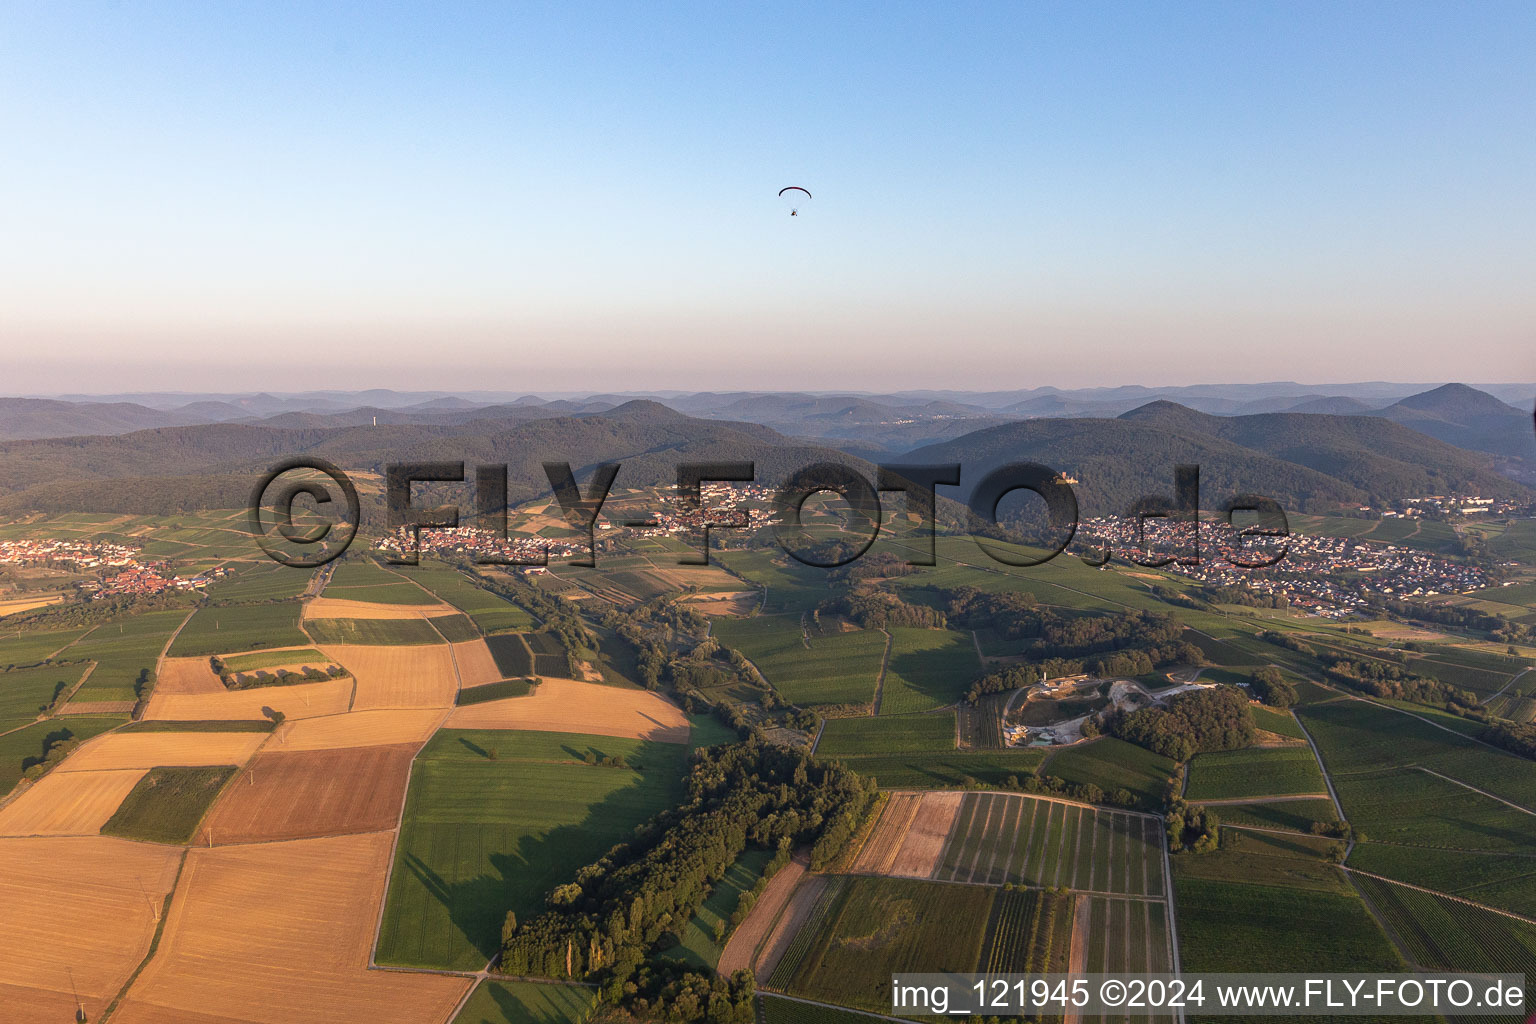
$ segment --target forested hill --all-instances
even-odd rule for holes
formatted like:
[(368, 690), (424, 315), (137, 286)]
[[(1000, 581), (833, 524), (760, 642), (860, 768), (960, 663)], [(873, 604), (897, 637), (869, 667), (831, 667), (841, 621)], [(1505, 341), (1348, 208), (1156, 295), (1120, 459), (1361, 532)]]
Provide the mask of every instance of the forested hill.
[(1213, 416), (1161, 400), (1111, 419), (1037, 419), (988, 428), (905, 454), (902, 462), (962, 462), (967, 485), (995, 466), (1012, 461), (1036, 461), (1068, 473), (1080, 482), (1075, 487), (1084, 516), (1124, 512), (1139, 496), (1172, 494), (1173, 466), (1188, 462), (1201, 466), (1203, 505), (1211, 509), (1236, 492), (1267, 494), (1291, 510), (1321, 509), (1348, 502), (1372, 503), (1409, 495), (1470, 491), (1493, 496), (1528, 496), (1530, 490), (1493, 472), (1489, 455), (1462, 450), (1379, 417), (1281, 413), (1226, 417)]
[(350, 470), (381, 473), (389, 463), (429, 460), (508, 465), (510, 497), (519, 502), (549, 492), (541, 462), (568, 461), (582, 478), (583, 470), (605, 460), (624, 463), (615, 486), (674, 486), (679, 461), (754, 461), (761, 481), (773, 481), (813, 461), (841, 461), (873, 471), (865, 462), (829, 448), (797, 441), (760, 425), (695, 419), (650, 401), (634, 401), (607, 412), (527, 421), (477, 420), (462, 424), (387, 424), (321, 429), (279, 429), (258, 425), (224, 424), (157, 429), (107, 437), (81, 437), (0, 443), (0, 512), (48, 511), (161, 513), (244, 504), (246, 490), (280, 457), (317, 455)]

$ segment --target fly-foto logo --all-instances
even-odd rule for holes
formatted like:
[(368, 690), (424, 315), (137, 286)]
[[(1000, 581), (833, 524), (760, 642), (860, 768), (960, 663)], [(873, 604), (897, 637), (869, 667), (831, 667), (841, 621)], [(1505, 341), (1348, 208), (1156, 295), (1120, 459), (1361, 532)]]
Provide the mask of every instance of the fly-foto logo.
[[(939, 487), (961, 485), (961, 464), (880, 464), (873, 481), (854, 466), (820, 461), (795, 471), (776, 488), (772, 500), (771, 532), (786, 554), (807, 565), (833, 569), (861, 557), (880, 536), (883, 494), (901, 493), (906, 514), (916, 519), (919, 548), (907, 562), (913, 566), (935, 566)], [(356, 487), (345, 472), (323, 459), (292, 458), (271, 469), (254, 488), (247, 514), (251, 531), (267, 555), (285, 565), (314, 568), (341, 556), (361, 528), (361, 507)], [(1047, 563), (1062, 553), (1077, 534), (1080, 507), (1069, 476), (1035, 462), (1016, 462), (990, 469), (971, 489), (965, 503), (969, 529), (984, 553), (999, 563), (1021, 568)], [(458, 505), (418, 506), (413, 501), (414, 484), (463, 484), (468, 480), (464, 462), (410, 462), (389, 464), (383, 477), (388, 530), (408, 533), (408, 543), (388, 560), (395, 564), (417, 564), (421, 530), (459, 528), (462, 512)], [(1147, 522), (1161, 519), (1182, 529), (1175, 551), (1129, 559), (1143, 566), (1199, 563), (1201, 520), (1199, 466), (1176, 465), (1172, 497), (1152, 495), (1137, 500), (1127, 514), (1135, 523), (1136, 551), (1147, 550)], [(1237, 568), (1265, 568), (1285, 558), (1289, 524), (1280, 503), (1259, 494), (1236, 494), (1218, 510), (1240, 543), (1223, 557)], [(569, 462), (544, 462), (543, 469), (559, 507), (587, 550), (570, 564), (597, 566), (596, 523), (622, 467), (617, 461), (593, 467), (584, 493)], [(757, 480), (753, 461), (678, 463), (674, 506), (686, 513), (702, 513), (704, 484), (752, 484)], [(986, 537), (1000, 535), (999, 509), (1005, 497), (1023, 490), (1044, 501), (1050, 540), (1025, 548), (988, 543)], [(474, 519), (477, 529), (506, 540), (508, 534), (508, 466), (492, 464), (474, 467)], [(857, 540), (832, 546), (819, 542), (805, 522), (805, 505), (814, 494), (840, 495)], [(710, 531), (737, 527), (698, 517), (694, 546), (678, 559), (680, 565), (709, 565)], [(473, 560), (480, 565), (543, 565), (548, 559), (479, 552)], [(1113, 554), (1107, 542), (1078, 553), (1088, 565), (1105, 565)], [(625, 520), (618, 525), (642, 528), (655, 524), (648, 520)], [(306, 497), (302, 526), (295, 522), (295, 506)], [(1281, 543), (1251, 548), (1245, 541), (1253, 538)], [(1240, 528), (1235, 521), (1240, 512), (1256, 518)]]

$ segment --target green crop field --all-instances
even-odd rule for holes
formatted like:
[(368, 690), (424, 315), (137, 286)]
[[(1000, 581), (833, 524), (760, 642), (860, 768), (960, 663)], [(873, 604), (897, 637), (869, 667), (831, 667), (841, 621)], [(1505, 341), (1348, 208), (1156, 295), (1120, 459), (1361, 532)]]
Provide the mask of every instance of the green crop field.
[[(1342, 700), (1301, 708), (1298, 713), (1321, 750), (1325, 763), (1337, 782), (1340, 775), (1415, 764), (1536, 811), (1536, 762), (1477, 742), (1448, 729), (1440, 728), (1414, 715), (1356, 700)], [(1353, 818), (1353, 810), (1346, 800), (1345, 813)]]
[(57, 698), (76, 684), (87, 667), (84, 663), (46, 665), (0, 673), (0, 732), (8, 731), (32, 721)]
[(400, 619), (365, 619), (328, 618), (306, 620), (305, 629), (316, 643), (351, 644), (397, 646), (424, 645), (444, 642), (442, 636), (426, 621), (420, 618)]
[(270, 719), (265, 718), (258, 720), (162, 720), (132, 721), (124, 725), (121, 731), (125, 733), (158, 732), (270, 732), (275, 730), (277, 723)]
[(424, 561), (419, 567), (398, 567), (400, 572), (444, 601), (458, 608), (470, 616), (481, 631), (487, 635), (504, 632), (533, 630), (536, 621), (525, 609), (502, 598), (478, 585), (458, 570), (440, 563)]
[(9, 793), (22, 778), (24, 769), (33, 761), (41, 760), (47, 745), (54, 739), (73, 739), (82, 741), (124, 724), (128, 720), (125, 714), (121, 717), (91, 716), (72, 716), (65, 720), (56, 719), (40, 722), (0, 735), (0, 798)]
[(953, 631), (910, 628), (891, 628), (892, 642), (878, 711), (882, 715), (924, 711), (954, 703), (963, 697), (967, 689), (983, 672), (970, 634)]
[(873, 699), (876, 681), (885, 652), (886, 638), (880, 631), (870, 630), (814, 636), (805, 642), (798, 618), (761, 616), (747, 619), (721, 619), (715, 621), (713, 633), (722, 643), (737, 650), (750, 659), (786, 700), (803, 706), (868, 703)]
[(322, 667), (334, 663), (334, 659), (313, 648), (302, 648), (298, 649), (274, 651), (261, 651), (248, 654), (226, 656), (221, 659), (226, 669), (232, 672), (246, 672), (286, 665), (306, 665), (316, 667)]
[(141, 841), (183, 845), (191, 840), (208, 809), (238, 769), (233, 766), (216, 767), (159, 767), (151, 769), (138, 783), (102, 828), (102, 834)]
[(0, 668), (13, 666), (20, 667), (35, 665), (52, 656), (74, 658), (65, 649), (85, 634), (88, 630), (84, 627), (76, 629), (45, 631), (0, 630)]
[(313, 571), (283, 565), (268, 564), (253, 566), (239, 570), (227, 578), (213, 582), (207, 589), (208, 596), (221, 604), (236, 603), (257, 603), (293, 600), (305, 592), (313, 576)]
[(762, 992), (757, 999), (763, 1024), (872, 1024), (880, 1018), (855, 1010), (810, 1003)]
[(403, 575), (381, 565), (370, 556), (348, 557), (338, 563), (322, 595), (328, 598), (398, 605), (424, 604), (431, 603), (432, 596)]
[(874, 778), (882, 788), (919, 789), (946, 789), (979, 784), (991, 787), (1003, 787), (1034, 775), (1045, 754), (1038, 750), (919, 752), (851, 757), (845, 755), (844, 762), (857, 773)]
[(731, 918), (743, 893), (753, 888), (773, 856), (772, 851), (750, 848), (742, 853), (723, 878), (718, 882), (682, 931), (680, 944), (666, 951), (666, 955), (682, 959), (699, 968), (714, 969), (724, 948), (724, 938), (729, 936)]
[(188, 613), (184, 609), (146, 613), (102, 625), (72, 646), (69, 657), (95, 660), (97, 665), (74, 699), (80, 702), (105, 701), (132, 701), (137, 697), (136, 688), (141, 681), (152, 682), (159, 657), (168, 639)]
[(464, 614), (451, 614), (433, 617), (427, 620), (450, 644), (470, 641), (480, 638), (481, 634), (470, 617)]
[(416, 605), (432, 603), (431, 595), (409, 581), (394, 578), (392, 582), (382, 582), (373, 584), (353, 586), (339, 586), (333, 583), (326, 586), (323, 596), (328, 598), (388, 605)]
[(769, 614), (788, 613), (798, 618), (799, 614), (814, 609), (826, 598), (826, 570), (805, 566), (781, 553), (757, 549), (724, 552), (711, 552), (711, 560), (755, 585), (767, 589), (764, 612)]
[(311, 639), (300, 629), (301, 604), (294, 601), (269, 604), (208, 606), (198, 610), (177, 637), (170, 654), (177, 657), (206, 656), (265, 648), (307, 646)]
[(504, 676), (513, 677), (527, 676), (533, 673), (533, 658), (522, 635), (514, 633), (504, 633), (487, 637), (486, 643), (496, 663), (498, 669)]
[(1096, 785), (1107, 794), (1123, 788), (1137, 796), (1147, 806), (1159, 805), (1176, 764), (1169, 759), (1140, 747), (1112, 737), (1103, 737), (1092, 741), (1060, 749), (1048, 757), (1041, 769), (1042, 774), (1058, 777), (1070, 783)]
[(1158, 897), (1164, 895), (1161, 822), (1146, 816), (1031, 797), (1002, 794), (966, 794), (934, 878), (942, 880), (998, 885), (1013, 883)]
[(1367, 878), (1357, 878), (1356, 882), (1404, 945), (1405, 954), (1414, 962), (1427, 970), (1519, 973), (1536, 977), (1536, 926), (1424, 892)]
[(935, 714), (827, 719), (815, 752), (820, 756), (841, 757), (921, 751), (953, 751), (955, 747), (956, 719), (953, 710)]
[(584, 1024), (591, 1016), (597, 1005), (597, 990), (581, 985), (505, 981), (486, 979), (480, 983), (454, 1020), (453, 1024)]
[(1350, 822), (1373, 839), (1401, 844), (1471, 850), (1512, 852), (1527, 849), (1536, 838), (1536, 825), (1531, 817), (1493, 799), (1416, 768), (1397, 768), (1368, 773), (1336, 775), (1333, 784)]
[(1190, 762), (1186, 798), (1193, 803), (1208, 800), (1313, 794), (1326, 794), (1327, 787), (1311, 748), (1303, 746), (1295, 748), (1261, 748), (1198, 754)]
[(1508, 853), (1487, 853), (1373, 842), (1362, 842), (1355, 845), (1347, 862), (1349, 867), (1536, 918), (1536, 861), (1524, 849)]
[(1271, 972), (1338, 971), (1346, 964), (1351, 971), (1395, 971), (1404, 968), (1400, 957), (1357, 896), (1349, 892), (1214, 880), (1186, 875), (1175, 869), (1175, 888), (1182, 969), (1192, 972), (1237, 972), (1254, 970), (1256, 964)]
[(1305, 739), (1305, 734), (1293, 715), (1289, 712), (1256, 705), (1251, 708), (1256, 725), (1259, 729), (1290, 738)]
[[(501, 731), (442, 730), (431, 739), (415, 760), (377, 951), (379, 963), (470, 971), (482, 969), (499, 948), (502, 924), (509, 909), (525, 921), (538, 912), (547, 893), (644, 822), (679, 799), (689, 746), (574, 734)], [(586, 755), (624, 757), (627, 768), (580, 763)]]
[(982, 943), (997, 890), (976, 886), (955, 886), (893, 878), (855, 877), (846, 879), (821, 920), (810, 930), (806, 946), (785, 986), (788, 994), (885, 1013), (891, 1010), (891, 974), (909, 971), (976, 971), (981, 961)]
[(1171, 858), (1176, 877), (1198, 878), (1209, 881), (1252, 883), (1314, 889), (1345, 894), (1349, 891), (1342, 872), (1326, 858), (1329, 849), (1340, 844), (1334, 839), (1309, 835), (1222, 828), (1220, 850), (1197, 855), (1183, 854)]
[(526, 679), (510, 679), (477, 686), (463, 688), (458, 692), (455, 703), (459, 706), (467, 705), (514, 697), (525, 696), (532, 691), (532, 683)]
[(1337, 821), (1337, 815), (1331, 800), (1326, 798), (1221, 805), (1212, 809), (1223, 823), (1289, 830), (1306, 833), (1310, 831), (1314, 823), (1329, 823)]

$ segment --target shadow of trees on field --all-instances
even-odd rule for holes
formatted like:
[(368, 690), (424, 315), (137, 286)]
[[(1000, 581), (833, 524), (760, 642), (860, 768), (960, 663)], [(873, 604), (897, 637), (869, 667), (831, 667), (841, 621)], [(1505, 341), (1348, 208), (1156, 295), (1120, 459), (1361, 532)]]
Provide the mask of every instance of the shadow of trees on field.
[[(465, 942), (487, 963), (500, 952), (502, 927), (508, 910), (525, 922), (540, 913), (551, 890), (574, 879), (577, 871), (632, 835), (636, 828), (681, 799), (688, 760), (687, 745), (644, 742), (628, 757), (658, 768), (643, 778), (617, 772), (591, 774), (571, 765), (573, 785), (553, 793), (530, 791), (526, 780), (518, 778), (528, 765), (514, 760), (480, 762), (474, 776), (453, 780), (452, 785), (473, 779), (484, 788), (462, 820), (454, 820), (444, 809), (459, 802), (447, 789), (435, 793), (429, 784), (417, 797), (425, 818), (414, 823), (409, 807), (401, 842), (401, 866), (443, 909), (454, 934), (442, 934), (429, 912), (411, 926), (425, 937), (419, 957), (405, 952), (404, 928), (389, 929), (380, 941), (379, 961), (401, 958), (444, 966), (463, 966)], [(575, 823), (557, 825), (541, 833), (530, 819), (539, 803), (561, 808), (561, 816), (584, 807)], [(632, 779), (591, 802), (582, 794), (593, 778)], [(582, 761), (584, 755), (608, 756), (608, 751), (562, 743), (561, 750)], [(465, 748), (484, 758), (488, 752), (465, 736), (457, 739)], [(415, 774), (411, 786), (422, 786), (426, 777)]]

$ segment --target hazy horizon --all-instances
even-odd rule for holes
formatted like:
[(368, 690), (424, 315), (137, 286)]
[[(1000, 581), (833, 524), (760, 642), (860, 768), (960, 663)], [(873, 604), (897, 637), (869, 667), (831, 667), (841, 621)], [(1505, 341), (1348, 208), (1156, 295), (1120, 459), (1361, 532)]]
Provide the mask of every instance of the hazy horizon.
[[(1083, 386), (1114, 380), (1315, 380), (1536, 378), (1536, 138), (1527, 129), (1536, 110), (1536, 9), (1517, 3), (1380, 9), (1326, 4), (837, 8), (791, 3), (756, 8), (473, 5), (358, 11), (342, 5), (65, 4), (15, 3), (0, 42), (0, 124), (9, 150), (0, 170), (0, 287), (8, 389), (32, 392), (363, 386), (394, 380), (447, 389), (472, 374), (507, 390), (996, 388), (999, 380)], [(816, 197), (793, 219), (774, 193), (793, 183)]]

